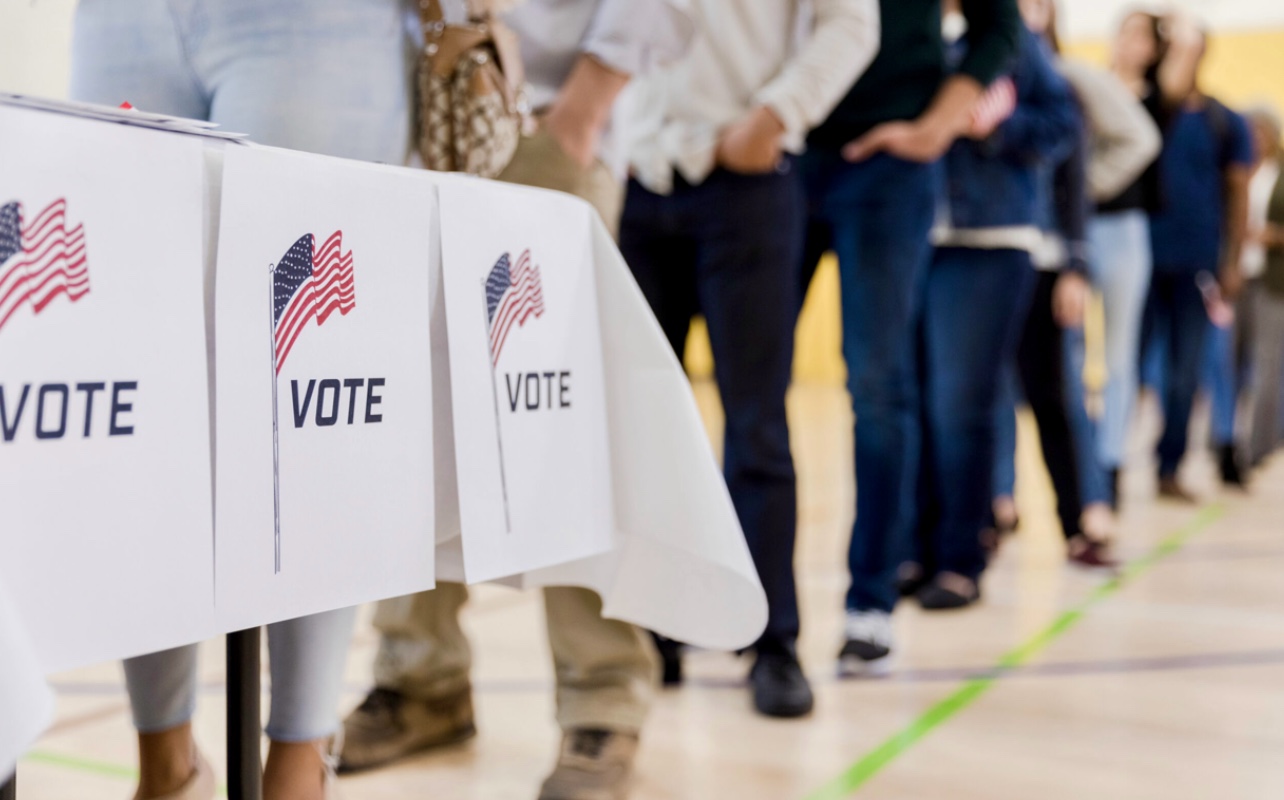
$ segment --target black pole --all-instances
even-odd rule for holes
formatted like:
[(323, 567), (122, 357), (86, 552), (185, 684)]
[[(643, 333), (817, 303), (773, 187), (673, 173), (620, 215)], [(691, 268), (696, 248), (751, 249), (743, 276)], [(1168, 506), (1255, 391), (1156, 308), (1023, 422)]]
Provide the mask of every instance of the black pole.
[(261, 800), (261, 773), (260, 658), (260, 628), (254, 628), (228, 634), (226, 638), (227, 674), (227, 738), (228, 800)]
[(16, 791), (16, 772), (4, 783), (0, 785), (0, 800), (16, 800), (17, 796)]

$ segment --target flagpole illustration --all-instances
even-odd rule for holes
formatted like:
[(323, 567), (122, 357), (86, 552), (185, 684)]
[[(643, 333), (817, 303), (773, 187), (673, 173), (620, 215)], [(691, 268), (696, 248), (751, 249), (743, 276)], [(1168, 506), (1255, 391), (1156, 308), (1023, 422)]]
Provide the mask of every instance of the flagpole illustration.
[(512, 534), (509, 501), (506, 480), (506, 471), (502, 440), (502, 429), (498, 403), (496, 369), (494, 354), (491, 348), (490, 335), (491, 320), (486, 288), (487, 284), (487, 278), (482, 279), (483, 318), (486, 322), (488, 347), (491, 363), (492, 392), (498, 447), (501, 486), (504, 508), (506, 532)]
[(272, 399), (273, 470), (274, 494), (274, 574), (279, 574), (281, 570), (280, 491), (279, 484), (279, 438), (278, 415), (278, 386), (275, 304), (275, 285), (276, 265), (272, 265), (270, 269), (269, 294), (269, 329), (272, 345), (271, 371)]

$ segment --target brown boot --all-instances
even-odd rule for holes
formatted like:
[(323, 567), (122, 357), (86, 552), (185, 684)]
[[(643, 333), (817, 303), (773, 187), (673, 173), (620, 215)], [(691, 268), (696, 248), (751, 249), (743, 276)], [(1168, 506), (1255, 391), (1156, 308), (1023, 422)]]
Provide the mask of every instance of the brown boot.
[(1179, 482), (1175, 476), (1161, 476), (1158, 485), (1158, 494), (1160, 498), (1186, 504), (1195, 504), (1200, 500)]
[(375, 687), (362, 704), (349, 715), (344, 724), (344, 739), (338, 767), (339, 773), (349, 773), (384, 765), (419, 752), (464, 741), (476, 734), (470, 686), (448, 697), (425, 700), (416, 699), (394, 690)]
[(624, 800), (628, 794), (633, 764), (638, 746), (637, 735), (598, 729), (577, 729), (568, 732), (564, 737), (558, 762), (553, 772), (543, 784), (538, 800)]

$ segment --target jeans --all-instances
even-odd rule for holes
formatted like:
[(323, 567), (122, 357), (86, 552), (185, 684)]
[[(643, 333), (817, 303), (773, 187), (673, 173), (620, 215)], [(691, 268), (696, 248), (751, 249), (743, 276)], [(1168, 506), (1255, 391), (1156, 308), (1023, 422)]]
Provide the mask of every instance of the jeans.
[(1081, 532), (1080, 519), (1085, 505), (1108, 502), (1106, 480), (1095, 454), (1095, 431), (1086, 411), (1082, 379), (1083, 341), (1081, 329), (1062, 329), (1053, 316), (1052, 301), (1059, 274), (1054, 272), (1040, 272), (1034, 285), (1033, 296), (1017, 348), (1015, 369), (1006, 365), (1001, 380), (996, 436), (995, 496), (1011, 496), (1014, 486), (1015, 425), (1014, 420), (1015, 387), (1012, 373), (1019, 375), (1025, 396), (1037, 422), (1043, 456), (1056, 496), (1058, 516), (1067, 539)]
[(1199, 387), (1206, 335), (1211, 326), (1202, 296), (1193, 274), (1181, 271), (1157, 269), (1153, 277), (1145, 311), (1142, 340), (1144, 350), (1154, 348), (1163, 354), (1160, 394), (1164, 418), (1164, 429), (1157, 446), (1158, 471), (1161, 478), (1175, 477), (1188, 446), (1188, 430), (1195, 397)]
[[(71, 94), (77, 100), (116, 105), (126, 100), (142, 110), (215, 121), (228, 130), (246, 132), (259, 143), (357, 159), (402, 164), (409, 150), (412, 51), (403, 0), (81, 0), (75, 16)], [(310, 741), (335, 732), (345, 653), (355, 616), (350, 608), (268, 626), (273, 690), (268, 735), (279, 741)], [(151, 733), (189, 721), (195, 706), (195, 645), (128, 660), (125, 666), (137, 729)]]
[(995, 461), (996, 435), (995, 424), (1003, 365), (1010, 361), (1034, 277), (1030, 257), (1025, 251), (940, 248), (930, 265), (922, 314), (919, 360), (922, 379), (923, 446), (919, 482), (919, 513), (917, 523), (922, 563), (928, 574), (947, 571), (976, 579), (985, 567), (985, 557), (979, 535), (989, 520), (994, 486), (992, 467)]
[(620, 248), (678, 356), (682, 357), (692, 316), (701, 312), (707, 320), (717, 381), (725, 413), (724, 469), (726, 481), (769, 603), (769, 622), (757, 645), (757, 650), (793, 653), (800, 627), (793, 565), (797, 514), (796, 476), (790, 449), (785, 400), (791, 377), (799, 265), (803, 245), (804, 199), (793, 159), (788, 159), (776, 173), (744, 176), (719, 169), (695, 187), (677, 175), (671, 196), (653, 194), (636, 181), (630, 182), (620, 232)]
[(1205, 350), (1205, 384), (1211, 398), (1211, 439), (1215, 448), (1241, 444), (1236, 435), (1236, 422), (1241, 398), (1251, 398), (1252, 379), (1251, 372), (1252, 354), (1258, 339), (1257, 323), (1258, 297), (1263, 290), (1261, 279), (1247, 280), (1235, 302), (1235, 323), (1229, 328), (1211, 327)]
[(941, 179), (939, 164), (916, 164), (882, 154), (859, 164), (850, 164), (835, 153), (811, 151), (799, 160), (808, 198), (807, 244), (804, 253), (804, 281), (810, 277), (821, 254), (832, 247), (839, 260), (847, 383), (855, 414), (855, 470), (858, 482), (856, 515), (849, 551), (851, 583), (846, 599), (847, 609), (891, 611), (896, 603), (895, 570), (910, 551), (920, 439), (917, 378), (914, 359), (915, 328), (931, 251), (929, 240)]
[(1101, 464), (1107, 469), (1118, 469), (1123, 462), (1132, 411), (1138, 390), (1140, 339), (1143, 314), (1152, 271), (1150, 234), (1146, 213), (1137, 210), (1098, 215), (1089, 222), (1088, 233), (1093, 256), (1090, 260), (1093, 282), (1101, 292), (1105, 317), (1105, 343), (1108, 378), (1104, 393), (1104, 414), (1098, 429), (1097, 450)]

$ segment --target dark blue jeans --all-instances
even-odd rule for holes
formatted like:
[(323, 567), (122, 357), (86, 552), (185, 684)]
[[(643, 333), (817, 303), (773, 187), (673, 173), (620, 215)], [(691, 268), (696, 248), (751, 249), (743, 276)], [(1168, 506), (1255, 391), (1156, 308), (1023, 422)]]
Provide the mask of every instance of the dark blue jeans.
[(769, 603), (769, 622), (757, 646), (758, 651), (792, 652), (800, 630), (793, 564), (797, 513), (796, 483), (785, 410), (785, 398), (791, 377), (799, 266), (803, 240), (803, 195), (792, 158), (776, 174), (749, 176), (718, 170), (696, 187), (679, 178), (670, 197), (651, 193), (635, 181), (630, 181), (620, 231), (620, 248), (677, 354), (683, 354), (692, 316), (701, 312), (707, 320), (717, 379), (725, 414), (724, 470), (727, 484)]
[(1194, 400), (1199, 387), (1206, 335), (1210, 324), (1202, 296), (1193, 273), (1164, 269), (1157, 265), (1152, 278), (1143, 320), (1142, 337), (1143, 354), (1152, 348), (1162, 354), (1160, 390), (1164, 419), (1164, 430), (1157, 447), (1160, 477), (1166, 478), (1175, 476), (1188, 447), (1188, 431)]
[[(1029, 254), (1023, 251), (944, 248), (937, 250), (929, 269), (922, 317), (919, 361), (922, 375), (923, 452), (919, 481), (920, 502), (917, 524), (923, 564), (929, 574), (947, 571), (975, 579), (982, 573), (986, 562), (979, 535), (990, 519), (996, 442), (996, 416), (1002, 372), (1011, 362), (1035, 277)], [(1051, 355), (1058, 363), (1060, 353)]]
[(896, 603), (895, 572), (900, 561), (911, 552), (911, 531), (920, 442), (917, 381), (914, 360), (915, 325), (930, 253), (929, 238), (940, 181), (939, 166), (910, 163), (883, 154), (861, 164), (850, 164), (834, 153), (811, 151), (800, 160), (810, 208), (803, 271), (808, 278), (822, 253), (833, 248), (839, 260), (843, 325), (843, 351), (855, 417), (856, 516), (849, 551), (850, 586), (845, 603), (849, 609), (891, 611)]

